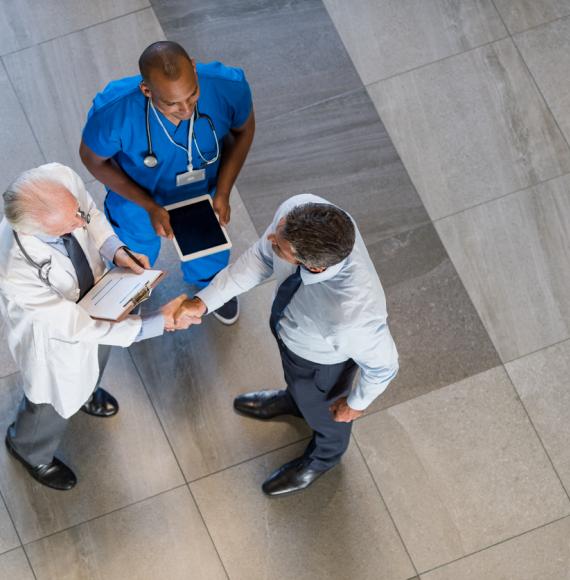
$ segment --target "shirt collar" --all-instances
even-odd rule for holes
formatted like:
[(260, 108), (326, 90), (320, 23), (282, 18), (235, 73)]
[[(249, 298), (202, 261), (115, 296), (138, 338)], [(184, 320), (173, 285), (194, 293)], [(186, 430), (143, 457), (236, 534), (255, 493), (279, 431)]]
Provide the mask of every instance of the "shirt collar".
[(36, 234), (35, 237), (41, 241), (45, 243), (52, 244), (56, 243), (62, 239), (59, 237), (50, 236), (46, 234)]
[(302, 281), (304, 285), (308, 285), (329, 280), (335, 276), (340, 272), (347, 260), (347, 257), (345, 259), (321, 272), (315, 273), (310, 271), (302, 266), (300, 270), (301, 276)]

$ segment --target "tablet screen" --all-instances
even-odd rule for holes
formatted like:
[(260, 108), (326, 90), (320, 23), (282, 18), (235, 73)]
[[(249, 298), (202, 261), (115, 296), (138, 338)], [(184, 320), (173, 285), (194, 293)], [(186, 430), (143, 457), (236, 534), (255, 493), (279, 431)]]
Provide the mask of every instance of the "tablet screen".
[(183, 255), (187, 255), (201, 251), (227, 243), (227, 240), (220, 226), (210, 202), (207, 199), (199, 202), (187, 205), (174, 209), (169, 210), (171, 225), (178, 244)]

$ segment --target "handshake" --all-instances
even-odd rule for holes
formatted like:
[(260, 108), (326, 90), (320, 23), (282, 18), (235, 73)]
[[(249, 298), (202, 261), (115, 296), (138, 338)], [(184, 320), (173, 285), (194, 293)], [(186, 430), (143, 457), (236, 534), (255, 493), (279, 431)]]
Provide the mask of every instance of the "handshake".
[(207, 308), (200, 298), (196, 297), (189, 299), (185, 293), (181, 295), (164, 305), (160, 310), (164, 318), (165, 323), (164, 327), (166, 331), (184, 330), (195, 324), (200, 324), (202, 320), (202, 316), (206, 313)]

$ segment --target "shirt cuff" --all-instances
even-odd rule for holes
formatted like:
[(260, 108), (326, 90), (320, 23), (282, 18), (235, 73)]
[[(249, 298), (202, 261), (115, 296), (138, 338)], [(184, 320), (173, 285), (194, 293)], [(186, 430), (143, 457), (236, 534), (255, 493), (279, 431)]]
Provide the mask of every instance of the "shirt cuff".
[(154, 313), (152, 314), (146, 314), (141, 316), (142, 321), (142, 325), (140, 330), (134, 341), (137, 342), (158, 336), (161, 336), (164, 332), (164, 316), (160, 313)]
[(211, 284), (198, 292), (197, 292), (195, 296), (201, 299), (204, 304), (205, 304), (207, 309), (205, 314), (211, 313), (226, 303), (226, 302), (234, 296), (231, 296), (225, 300), (222, 296), (220, 292)]
[(125, 245), (116, 235), (112, 235), (106, 239), (99, 250), (101, 256), (112, 264), (116, 253), (119, 248), (125, 246)]

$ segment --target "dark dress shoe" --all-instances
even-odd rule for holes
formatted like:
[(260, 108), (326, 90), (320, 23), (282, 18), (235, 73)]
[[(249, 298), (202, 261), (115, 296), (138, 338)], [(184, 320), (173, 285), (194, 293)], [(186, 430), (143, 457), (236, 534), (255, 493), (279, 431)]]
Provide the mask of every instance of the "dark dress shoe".
[(13, 446), (9, 436), (6, 436), (5, 443), (7, 448), (11, 455), (21, 463), (32, 477), (41, 484), (53, 489), (63, 491), (70, 490), (77, 484), (77, 479), (73, 471), (56, 457), (48, 464), (42, 464), (34, 466), (30, 464), (22, 457), (17, 452)]
[(259, 419), (268, 420), (280, 415), (294, 415), (300, 417), (302, 416), (291, 401), (290, 396), (285, 390), (265, 390), (263, 391), (253, 392), (240, 395), (234, 399), (234, 408), (238, 411), (249, 416)]
[(328, 470), (322, 471), (318, 471), (310, 467), (311, 460), (304, 457), (300, 457), (283, 465), (272, 474), (269, 477), (262, 485), (262, 489), (264, 493), (270, 496), (285, 496), (305, 489)]
[(97, 388), (88, 401), (81, 407), (81, 411), (93, 416), (100, 417), (111, 417), (118, 413), (119, 409), (119, 405), (116, 399), (109, 393), (101, 388)]

